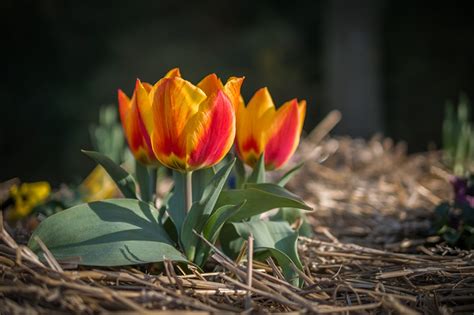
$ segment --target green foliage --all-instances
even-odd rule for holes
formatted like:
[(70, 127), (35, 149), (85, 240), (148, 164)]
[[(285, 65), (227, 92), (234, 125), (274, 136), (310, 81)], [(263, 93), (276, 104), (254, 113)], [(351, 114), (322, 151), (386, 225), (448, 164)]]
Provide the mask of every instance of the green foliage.
[(186, 175), (178, 171), (173, 171), (173, 175), (174, 185), (171, 196), (169, 197), (169, 201), (167, 207), (167, 212), (176, 230), (176, 233), (179, 234), (185, 218), (187, 213), (185, 202), (185, 195)]
[(237, 157), (234, 171), (236, 178), (236, 187), (239, 188), (240, 188), (245, 184), (246, 180), (246, 172), (244, 163), (239, 159)]
[[(222, 228), (224, 224), (228, 222), (230, 218), (239, 212), (246, 201), (244, 200), (241, 204), (237, 205), (229, 205), (223, 206), (214, 211), (205, 224), (201, 235), (212, 243), (216, 242), (218, 238)], [(205, 263), (210, 252), (209, 246), (203, 242), (199, 242), (194, 262), (199, 265), (203, 265)]]
[(435, 216), (436, 220), (434, 225), (437, 232), (446, 242), (452, 246), (456, 246), (461, 248), (470, 249), (474, 249), (474, 208), (469, 206), (468, 204), (458, 205), (445, 202), (438, 205), (435, 209)]
[(135, 161), (135, 176), (137, 180), (138, 184), (140, 188), (140, 196), (142, 201), (149, 202), (153, 202), (156, 189), (157, 180), (157, 176), (158, 172), (157, 167), (143, 165), (140, 161)]
[[(41, 255), (41, 249), (36, 241), (36, 237), (42, 240), (57, 259), (79, 257), (82, 265), (113, 266), (160, 262), (166, 259), (183, 262), (192, 262), (200, 266), (204, 266), (212, 250), (196, 233), (213, 244), (219, 240), (223, 250), (233, 255), (240, 250), (243, 242), (251, 233), (255, 238), (255, 258), (262, 259), (272, 256), (280, 266), (286, 278), (294, 284), (300, 284), (298, 276), (291, 265), (301, 268), (296, 248), (297, 237), (301, 230), (295, 231), (290, 227), (291, 220), (297, 220), (293, 214), (297, 213), (302, 219), (302, 213), (297, 209), (312, 210), (302, 199), (283, 187), (300, 166), (291, 170), (281, 178), (277, 184), (265, 183), (264, 156), (260, 157), (257, 165), (247, 179), (241, 162), (236, 168), (235, 158), (228, 162), (222, 162), (219, 167), (200, 170), (193, 173), (192, 185), (193, 189), (191, 209), (187, 210), (185, 200), (186, 174), (173, 171), (174, 187), (165, 199), (160, 210), (153, 208), (157, 169), (144, 166), (137, 161), (135, 171), (136, 179), (123, 168), (102, 153), (91, 151), (82, 151), (104, 168), (127, 199), (117, 199), (81, 204), (55, 214), (41, 223), (34, 233), (29, 243), (30, 248)], [(260, 214), (279, 207), (282, 215), (273, 217), (273, 221), (258, 220)], [(240, 176), (239, 189), (226, 189), (228, 180), (233, 170)], [(136, 181), (140, 188), (140, 197), (137, 193)]]
[(173, 243), (157, 220), (157, 210), (148, 204), (137, 200), (127, 199), (113, 199), (109, 200), (82, 204), (60, 212), (44, 220), (34, 232), (28, 245), (33, 251), (41, 255), (41, 250), (34, 237), (39, 237), (58, 260), (74, 257), (78, 257), (81, 265), (110, 266), (130, 265), (162, 261), (166, 259), (177, 261), (186, 261), (185, 257), (174, 247)]
[(180, 232), (181, 243), (186, 254), (189, 259), (193, 261), (199, 240), (197, 236), (193, 233), (193, 229), (200, 234), (206, 222), (211, 215), (221, 192), (234, 165), (235, 159), (220, 169), (213, 177), (202, 193), (201, 199), (193, 204), (189, 212), (185, 218)]
[(264, 183), (266, 179), (265, 170), (265, 160), (264, 153), (262, 153), (257, 162), (253, 171), (249, 177), (246, 181), (248, 183)]
[(302, 271), (302, 265), (297, 252), (297, 245), (298, 233), (293, 230), (287, 222), (261, 221), (249, 221), (251, 222), (230, 223), (235, 230), (236, 234), (243, 240), (247, 239), (252, 234), (254, 238), (254, 251), (258, 254), (257, 258), (264, 259), (269, 256), (273, 257), (279, 264), (287, 281), (295, 285), (301, 285), (297, 272), (292, 268), (292, 264)]
[(273, 221), (285, 221), (290, 224), (298, 224), (298, 229), (299, 235), (307, 237), (313, 236), (313, 231), (311, 226), (305, 214), (301, 210), (292, 208), (280, 208), (277, 213), (270, 218)]
[(311, 210), (311, 207), (305, 204), (303, 200), (296, 195), (277, 185), (269, 183), (265, 183), (263, 184), (246, 184), (244, 189), (235, 189), (222, 191), (217, 202), (216, 207), (220, 207), (231, 204), (234, 205), (239, 204), (243, 199), (247, 201), (240, 211), (230, 219), (235, 222), (245, 220), (253, 216), (258, 215), (272, 209), (283, 207), (289, 207), (307, 210)]
[(99, 118), (99, 125), (91, 125), (89, 129), (92, 143), (95, 150), (107, 156), (116, 163), (121, 163), (123, 160), (125, 149), (125, 143), (122, 128), (117, 116), (117, 108), (114, 104), (100, 107)]
[(445, 161), (457, 176), (465, 176), (469, 171), (473, 171), (474, 167), (474, 128), (470, 120), (470, 104), (466, 95), (461, 94), (456, 113), (452, 103), (448, 102), (446, 106), (445, 118), (443, 122), (442, 134), (444, 157)]
[(117, 186), (124, 196), (125, 198), (129, 198), (138, 199), (136, 189), (135, 181), (132, 175), (130, 174), (124, 169), (115, 163), (109, 158), (105, 155), (98, 152), (82, 150), (82, 152), (102, 166), (107, 172), (117, 185)]
[(297, 172), (301, 169), (304, 164), (304, 162), (301, 162), (288, 171), (278, 180), (277, 184), (282, 187), (286, 187), (285, 186)]

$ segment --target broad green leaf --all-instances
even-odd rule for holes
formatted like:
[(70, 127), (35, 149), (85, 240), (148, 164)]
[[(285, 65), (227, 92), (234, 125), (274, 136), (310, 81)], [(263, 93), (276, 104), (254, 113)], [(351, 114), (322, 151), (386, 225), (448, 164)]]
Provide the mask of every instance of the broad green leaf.
[(107, 172), (114, 181), (119, 189), (126, 198), (138, 199), (136, 192), (136, 188), (134, 178), (125, 170), (120, 166), (115, 163), (108, 157), (98, 152), (82, 150), (82, 152), (102, 166)]
[(179, 235), (180, 231), (186, 216), (185, 193), (186, 174), (177, 171), (173, 171), (173, 175), (174, 185), (172, 193), (169, 200), (168, 207), (168, 213)]
[(254, 251), (256, 252), (269, 251), (269, 255), (275, 258), (282, 269), (283, 274), (288, 281), (296, 285), (299, 283), (299, 276), (291, 267), (292, 262), (297, 268), (302, 269), (302, 265), (297, 252), (297, 245), (298, 233), (291, 229), (290, 225), (286, 222), (262, 221), (249, 221), (251, 222), (231, 223), (234, 227), (236, 231), (243, 239), (247, 239), (252, 234), (254, 238)]
[(229, 163), (220, 169), (213, 177), (204, 190), (199, 202), (194, 203), (185, 219), (181, 229), (181, 236), (180, 234), (181, 243), (189, 259), (193, 260), (199, 239), (193, 232), (193, 229), (200, 233), (205, 223), (211, 214), (215, 206), (219, 196), (235, 163), (235, 158)]
[(157, 167), (148, 167), (139, 162), (140, 161), (135, 160), (135, 172), (138, 184), (139, 183), (141, 200), (148, 202), (154, 202), (154, 196), (156, 192), (157, 176)]
[[(224, 224), (234, 215), (242, 208), (246, 201), (244, 200), (241, 204), (237, 205), (227, 205), (220, 208), (214, 211), (207, 221), (202, 231), (202, 235), (213, 244), (215, 243)], [(204, 264), (206, 260), (210, 250), (209, 246), (200, 241), (198, 247), (197, 252), (195, 260), (196, 264), (200, 265)]]
[(216, 204), (217, 208), (230, 204), (235, 205), (247, 199), (247, 201), (240, 211), (231, 218), (231, 221), (239, 221), (251, 218), (251, 217), (265, 212), (272, 209), (284, 207), (299, 208), (297, 209), (312, 210), (300, 197), (277, 185), (269, 183), (265, 183), (263, 184), (246, 184), (244, 189), (239, 189), (222, 191)]
[(58, 260), (70, 257), (80, 257), (80, 265), (107, 266), (116, 266), (160, 262), (166, 259), (177, 261), (186, 261), (185, 257), (177, 250), (163, 228), (156, 222), (157, 210), (146, 203), (132, 199), (112, 199), (79, 205), (58, 213), (44, 220), (33, 233), (28, 245), (34, 252), (41, 254), (41, 250), (35, 239), (37, 235)]
[(247, 180), (247, 183), (264, 183), (266, 179), (265, 178), (265, 160), (264, 153), (262, 153), (259, 158), (251, 174)]
[(278, 180), (277, 184), (282, 187), (284, 187), (291, 179), (301, 168), (304, 164), (304, 162), (302, 162), (300, 163), (288, 171)]

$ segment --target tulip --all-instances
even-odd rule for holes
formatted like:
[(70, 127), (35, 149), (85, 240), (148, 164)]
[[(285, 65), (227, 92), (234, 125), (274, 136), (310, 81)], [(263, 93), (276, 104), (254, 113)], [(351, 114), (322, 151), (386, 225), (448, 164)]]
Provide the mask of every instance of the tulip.
[(188, 172), (198, 169), (212, 166), (221, 161), (231, 148), (235, 137), (235, 108), (240, 97), (240, 87), (244, 78), (230, 78), (224, 86), (215, 73), (207, 76), (195, 86), (181, 77), (178, 69), (174, 69), (164, 78), (158, 81), (147, 94), (146, 86), (136, 88), (139, 103), (143, 101), (144, 106), (140, 107), (141, 116), (144, 117), (144, 125), (151, 136), (152, 149), (157, 159), (164, 165), (170, 168), (184, 172)]
[(195, 86), (182, 78), (179, 69), (175, 68), (169, 72), (153, 86), (137, 81), (133, 96), (130, 102), (119, 90), (119, 99), (122, 121), (129, 145), (136, 159), (140, 160), (146, 163), (157, 161), (170, 168), (186, 173), (186, 206), (189, 211), (190, 203), (191, 171), (212, 166), (220, 162), (231, 148), (235, 137), (235, 111), (240, 99), (240, 88), (244, 78), (230, 77), (225, 86), (215, 74), (208, 75)]
[(306, 101), (303, 100), (298, 102), (296, 98), (284, 103), (277, 111), (267, 88), (262, 88), (256, 92), (246, 107), (242, 101), (238, 106), (237, 115), (236, 152), (240, 159), (253, 168), (263, 152), (265, 161), (265, 168), (269, 170), (277, 169), (283, 166), (291, 157), (298, 146), (305, 116), (306, 106)]
[(131, 99), (120, 89), (118, 91), (118, 97), (120, 117), (125, 136), (127, 140), (130, 149), (136, 160), (137, 160), (146, 165), (153, 165), (157, 164), (157, 160), (153, 152), (149, 133), (147, 131), (144, 125), (143, 118), (141, 115), (141, 107), (149, 105), (144, 103), (146, 103), (146, 99), (137, 95), (143, 93), (147, 94), (151, 91), (152, 87), (149, 83), (142, 83), (137, 78), (135, 89)]

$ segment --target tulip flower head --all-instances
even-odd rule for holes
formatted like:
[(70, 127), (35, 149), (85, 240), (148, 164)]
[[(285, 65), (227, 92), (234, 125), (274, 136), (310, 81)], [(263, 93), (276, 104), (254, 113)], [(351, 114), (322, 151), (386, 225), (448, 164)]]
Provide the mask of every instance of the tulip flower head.
[[(240, 97), (240, 88), (244, 78), (230, 78), (224, 86), (215, 74), (208, 75), (202, 81), (195, 85), (183, 79), (180, 74), (179, 69), (173, 69), (153, 86), (146, 85), (137, 80), (134, 96), (137, 111), (133, 115), (133, 129), (127, 138), (132, 152), (136, 150), (135, 158), (145, 157), (151, 160), (151, 156), (168, 167), (185, 172), (212, 166), (220, 162), (231, 148), (235, 135), (235, 108)], [(127, 126), (123, 124), (126, 131)]]
[(285, 103), (276, 111), (273, 101), (267, 88), (262, 88), (256, 92), (246, 107), (241, 100), (237, 110), (237, 120), (236, 151), (239, 158), (249, 166), (254, 167), (263, 152), (265, 155), (265, 167), (269, 170), (277, 169), (283, 166), (291, 157), (298, 146), (305, 116), (306, 106), (306, 101), (303, 100), (298, 102), (296, 98)]
[(157, 160), (153, 152), (149, 133), (145, 128), (140, 108), (145, 106), (149, 106), (147, 98), (137, 95), (144, 93), (148, 95), (152, 88), (150, 84), (141, 82), (137, 79), (134, 92), (131, 99), (120, 89), (118, 91), (118, 99), (120, 116), (124, 133), (128, 143), (131, 152), (137, 160), (146, 165), (152, 165), (157, 164)]

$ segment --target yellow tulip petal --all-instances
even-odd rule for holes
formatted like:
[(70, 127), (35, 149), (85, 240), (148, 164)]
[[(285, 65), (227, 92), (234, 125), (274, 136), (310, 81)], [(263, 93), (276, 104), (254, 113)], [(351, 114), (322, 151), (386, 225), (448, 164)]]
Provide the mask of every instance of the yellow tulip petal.
[(136, 100), (141, 120), (144, 124), (148, 134), (151, 134), (153, 128), (152, 107), (152, 103), (149, 97), (149, 94), (152, 88), (151, 84), (145, 83), (141, 83), (139, 79), (137, 79), (136, 84), (135, 90)]
[(306, 100), (302, 100), (298, 102), (299, 120), (300, 120), (299, 133), (301, 133), (303, 128), (306, 112), (306, 104), (307, 106)]
[(154, 88), (153, 111), (153, 121), (152, 144), (153, 150), (158, 159), (164, 164), (172, 168), (180, 168), (186, 160), (186, 135), (184, 131), (187, 123), (190, 119), (199, 109), (199, 104), (206, 99), (206, 95), (202, 90), (188, 82), (178, 77), (161, 79)]
[(181, 77), (180, 69), (178, 68), (174, 68), (169, 71), (168, 72), (165, 76), (164, 78), (170, 78), (177, 77)]
[(237, 111), (240, 102), (244, 102), (241, 96), (241, 88), (244, 78), (245, 77), (231, 77), (226, 83), (224, 87), (224, 91), (229, 98), (232, 103), (234, 110)]
[(267, 132), (271, 125), (275, 111), (273, 102), (267, 88), (262, 88), (256, 92), (246, 108), (241, 101), (237, 111), (237, 131), (236, 144), (238, 156), (249, 165), (253, 166), (256, 162), (263, 151), (268, 137)]
[(210, 74), (201, 80), (197, 85), (207, 96), (210, 96), (218, 91), (223, 89), (224, 87), (221, 81), (217, 76), (217, 75), (213, 73), (214, 74)]

